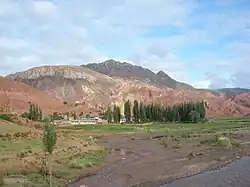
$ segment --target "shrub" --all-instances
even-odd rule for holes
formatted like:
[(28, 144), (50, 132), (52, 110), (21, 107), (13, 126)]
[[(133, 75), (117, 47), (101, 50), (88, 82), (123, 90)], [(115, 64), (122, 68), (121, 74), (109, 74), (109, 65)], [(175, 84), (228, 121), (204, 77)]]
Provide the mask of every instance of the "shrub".
[(76, 159), (72, 159), (69, 163), (68, 166), (71, 168), (76, 169), (80, 169), (84, 168), (84, 165), (80, 162), (78, 162), (80, 161)]
[(22, 115), (21, 113), (21, 117), (30, 119), (30, 114), (26, 112), (25, 111)]
[(0, 114), (0, 119), (2, 119), (8, 121), (13, 122), (12, 118), (12, 114)]
[(4, 186), (5, 185), (4, 176), (1, 172), (0, 174), (0, 186)]
[(168, 147), (168, 141), (166, 137), (165, 136), (162, 140), (161, 144), (165, 147)]
[(232, 146), (230, 139), (224, 136), (220, 136), (222, 137), (218, 137), (216, 141), (216, 145), (220, 147), (231, 148)]

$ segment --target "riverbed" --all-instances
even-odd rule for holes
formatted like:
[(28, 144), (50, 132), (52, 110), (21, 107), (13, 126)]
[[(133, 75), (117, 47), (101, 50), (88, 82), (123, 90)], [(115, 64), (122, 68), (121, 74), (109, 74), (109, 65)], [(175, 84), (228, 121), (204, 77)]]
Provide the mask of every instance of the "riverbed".
[[(244, 151), (248, 150), (248, 144), (228, 149), (211, 147), (210, 145), (198, 143), (214, 135), (207, 135), (187, 137), (169, 137), (165, 139), (168, 145), (164, 145), (164, 137), (152, 138), (152, 134), (149, 135), (132, 137), (127, 135), (104, 138), (101, 144), (110, 150), (105, 161), (107, 165), (104, 168), (97, 171), (92, 176), (82, 178), (69, 184), (68, 187), (78, 187), (83, 184), (89, 187), (120, 187), (183, 187), (201, 187), (206, 186), (217, 187), (225, 187), (237, 185), (235, 187), (249, 187), (250, 182), (247, 176), (250, 172), (250, 159), (245, 158), (236, 160), (245, 155)], [(243, 138), (239, 136), (240, 141), (249, 142), (250, 138), (247, 131)], [(215, 169), (220, 169), (219, 171), (207, 172)], [(231, 162), (235, 164), (230, 165)], [(218, 175), (220, 177), (214, 177)]]
[(159, 187), (249, 187), (250, 185), (250, 157), (244, 157), (242, 158), (231, 165), (216, 171), (205, 172), (191, 177), (181, 179), (173, 182), (174, 183), (162, 185)]

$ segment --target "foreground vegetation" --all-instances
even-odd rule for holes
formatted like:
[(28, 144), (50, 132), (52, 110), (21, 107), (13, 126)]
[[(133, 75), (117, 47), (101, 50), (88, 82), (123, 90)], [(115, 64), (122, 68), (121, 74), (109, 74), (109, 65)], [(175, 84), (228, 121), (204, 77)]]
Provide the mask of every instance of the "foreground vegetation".
[[(48, 168), (52, 170), (53, 178), (51, 186), (61, 186), (68, 182), (68, 180), (73, 179), (81, 174), (83, 169), (102, 163), (103, 158), (105, 151), (105, 149), (98, 145), (96, 138), (87, 136), (79, 138), (65, 134), (58, 129), (56, 139), (53, 133), (55, 129), (50, 131), (46, 130), (47, 134), (44, 134), (43, 130), (34, 128), (34, 124), (35, 123), (25, 124), (18, 124), (11, 122), (13, 119), (11, 115), (11, 120), (7, 121), (0, 118), (0, 186), (16, 186), (49, 186), (49, 172)], [(51, 153), (49, 158), (46, 152)], [(32, 130), (29, 124), (33, 125)], [(55, 143), (50, 145), (51, 141)], [(57, 144), (55, 141), (57, 138)]]
[[(161, 133), (172, 136), (188, 137), (192, 134), (216, 134), (219, 130), (224, 132), (244, 128), (250, 127), (250, 119), (244, 118), (228, 119), (212, 119), (206, 122), (192, 123), (161, 123), (157, 122), (145, 124), (129, 124), (85, 125), (81, 125), (61, 127), (57, 127), (57, 142), (52, 156), (53, 186), (61, 186), (71, 180), (82, 174), (92, 167), (102, 165), (106, 150), (98, 144), (98, 140), (104, 136), (108, 135), (123, 134), (154, 133)], [(6, 186), (21, 186), (25, 185), (42, 186), (48, 186), (48, 176), (47, 167), (48, 165), (44, 149), (43, 138), (43, 122), (30, 122), (25, 125), (22, 120), (5, 114), (0, 116), (0, 185), (2, 178)], [(230, 147), (234, 145), (226, 136), (215, 137), (210, 141), (205, 140), (197, 143), (204, 144), (210, 143), (211, 145), (218, 146)], [(164, 144), (168, 145), (168, 140), (165, 140)], [(175, 149), (181, 145), (174, 145)]]

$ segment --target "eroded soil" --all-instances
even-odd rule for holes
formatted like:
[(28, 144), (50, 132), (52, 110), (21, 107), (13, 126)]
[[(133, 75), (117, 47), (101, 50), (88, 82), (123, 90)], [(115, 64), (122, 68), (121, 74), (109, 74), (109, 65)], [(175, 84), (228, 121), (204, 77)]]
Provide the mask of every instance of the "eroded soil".
[(133, 136), (128, 135), (124, 135), (104, 137), (100, 144), (111, 150), (110, 151), (106, 158), (107, 166), (99, 170), (93, 175), (73, 182), (68, 185), (70, 187), (78, 187), (82, 185), (90, 187), (116, 187), (139, 186), (156, 186), (165, 184), (173, 181), (200, 173), (209, 170), (217, 169), (228, 165), (243, 156), (248, 155), (248, 151), (250, 139), (250, 133), (248, 129), (229, 132), (217, 132), (218, 137), (223, 135), (228, 137), (232, 140), (233, 146), (231, 149), (213, 146), (213, 141), (215, 137), (215, 133), (198, 135), (196, 134), (188, 134), (175, 135), (164, 137), (165, 134), (154, 134), (150, 133)]

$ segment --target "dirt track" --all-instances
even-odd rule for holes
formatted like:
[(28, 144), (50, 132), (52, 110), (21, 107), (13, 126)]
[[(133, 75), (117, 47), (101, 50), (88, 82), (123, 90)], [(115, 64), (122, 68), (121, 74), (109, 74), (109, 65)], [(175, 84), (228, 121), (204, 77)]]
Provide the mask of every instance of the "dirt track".
[[(166, 141), (167, 145), (166, 146), (162, 145), (163, 138), (159, 138), (151, 139), (152, 134), (139, 135), (141, 136), (132, 137), (127, 135), (105, 138), (102, 142), (103, 145), (111, 150), (106, 159), (108, 166), (96, 173), (96, 175), (82, 179), (69, 185), (69, 187), (78, 187), (84, 184), (90, 187), (101, 187), (115, 187), (138, 186), (153, 186), (165, 184), (180, 178), (191, 176), (204, 171), (222, 167), (234, 161), (241, 156), (245, 154), (245, 147), (229, 149), (217, 148), (213, 148), (208, 145), (198, 145), (202, 137), (194, 137), (184, 138), (168, 137)], [(248, 139), (248, 136), (243, 136)]]

